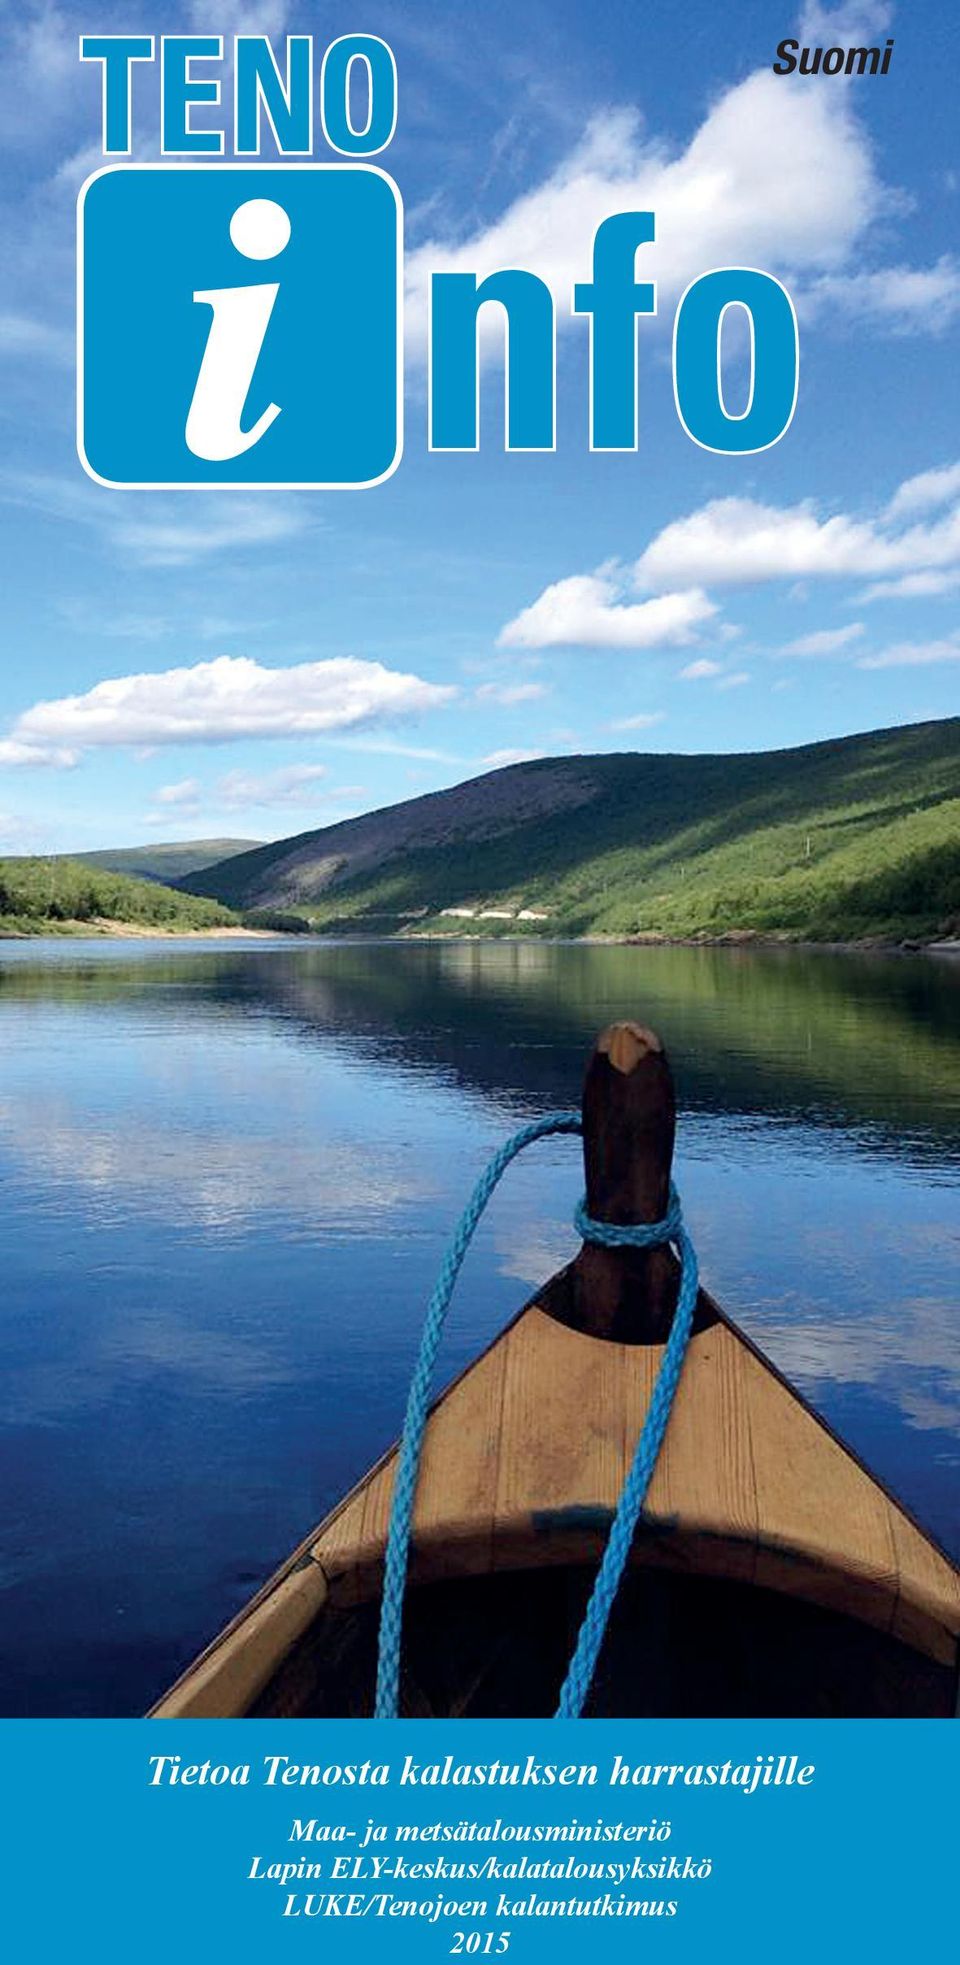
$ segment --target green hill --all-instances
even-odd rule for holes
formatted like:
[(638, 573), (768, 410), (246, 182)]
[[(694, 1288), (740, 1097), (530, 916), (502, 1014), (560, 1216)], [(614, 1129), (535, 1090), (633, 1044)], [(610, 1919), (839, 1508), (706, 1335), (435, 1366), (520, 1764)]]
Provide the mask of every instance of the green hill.
[(0, 859), (0, 934), (70, 933), (81, 929), (94, 930), (106, 922), (119, 923), (140, 931), (198, 932), (235, 923), (236, 917), (219, 902), (191, 897), (151, 881), (134, 879), (126, 875), (93, 868), (79, 861), (56, 858)]
[(69, 856), (86, 865), (130, 875), (136, 878), (172, 884), (199, 869), (255, 848), (260, 842), (247, 839), (222, 838), (179, 842), (150, 844), (124, 849), (103, 849)]
[(189, 876), (182, 886), (240, 908), (274, 907), (301, 913), (319, 930), (384, 934), (401, 932), (702, 937), (749, 933), (803, 939), (927, 938), (954, 931), (960, 923), (960, 717), (773, 752), (699, 756), (619, 754), (550, 759), (515, 765), (456, 787), (242, 854)]

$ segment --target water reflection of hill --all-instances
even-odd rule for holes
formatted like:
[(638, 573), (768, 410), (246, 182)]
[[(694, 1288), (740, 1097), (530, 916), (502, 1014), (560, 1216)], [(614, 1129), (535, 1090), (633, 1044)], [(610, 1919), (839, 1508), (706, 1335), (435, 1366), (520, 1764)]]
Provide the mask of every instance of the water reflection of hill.
[(931, 1159), (960, 1154), (960, 964), (948, 959), (815, 951), (603, 947), (450, 942), (409, 946), (345, 943), (258, 950), (63, 957), (50, 962), (24, 958), (0, 965), (0, 1004), (49, 998), (105, 1007), (114, 1001), (156, 1016), (175, 995), (178, 1011), (204, 1019), (265, 1018), (282, 1023), (294, 1042), (381, 1051), (385, 1070), (440, 1073), (468, 1091), (523, 1109), (569, 1103), (576, 1095), (585, 1050), (599, 1026), (616, 1016), (637, 1015), (659, 1027), (672, 1051), (686, 1108), (703, 1114), (765, 1117), (847, 1131), (875, 1150)]

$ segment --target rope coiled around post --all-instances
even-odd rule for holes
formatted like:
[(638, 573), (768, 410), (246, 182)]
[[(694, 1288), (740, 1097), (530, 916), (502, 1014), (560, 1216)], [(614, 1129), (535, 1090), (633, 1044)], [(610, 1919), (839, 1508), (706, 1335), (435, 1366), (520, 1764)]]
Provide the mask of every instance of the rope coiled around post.
[[(579, 1718), (587, 1698), (610, 1615), (670, 1415), (689, 1340), (698, 1290), (696, 1253), (684, 1227), (679, 1196), (671, 1182), (668, 1212), (660, 1222), (625, 1226), (594, 1221), (587, 1213), (585, 1196), (576, 1209), (573, 1223), (583, 1239), (610, 1248), (651, 1248), (673, 1241), (680, 1257), (681, 1275), (677, 1306), (646, 1418), (609, 1532), (607, 1543), (561, 1692), (555, 1718)], [(449, 1243), (428, 1308), (409, 1392), (399, 1452), (386, 1549), (379, 1638), (375, 1718), (393, 1718), (398, 1716), (403, 1603), (407, 1577), (412, 1518), (435, 1361), (452, 1293), (469, 1244), (492, 1193), (509, 1164), (527, 1146), (544, 1137), (582, 1133), (580, 1113), (569, 1112), (524, 1126), (500, 1147), (478, 1181)]]

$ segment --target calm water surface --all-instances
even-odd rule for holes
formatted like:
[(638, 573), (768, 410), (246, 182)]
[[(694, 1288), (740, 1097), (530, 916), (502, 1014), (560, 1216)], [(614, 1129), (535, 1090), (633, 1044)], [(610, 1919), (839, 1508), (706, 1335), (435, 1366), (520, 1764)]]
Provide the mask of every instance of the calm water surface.
[[(450, 1224), (493, 1146), (526, 1118), (577, 1103), (585, 1051), (611, 1018), (636, 1014), (660, 1028), (671, 1050), (681, 1095), (678, 1175), (707, 1280), (729, 1310), (951, 1550), (959, 1555), (960, 1349), (957, 1332), (960, 1157), (960, 962), (947, 958), (526, 945), (182, 944), (12, 943), (0, 948), (0, 1331), (0, 1711), (27, 1714), (138, 1713), (397, 1432), (422, 1311)], [(581, 1185), (575, 1141), (534, 1148), (500, 1188), (463, 1274), (443, 1359), (449, 1376), (575, 1247), (569, 1219)]]

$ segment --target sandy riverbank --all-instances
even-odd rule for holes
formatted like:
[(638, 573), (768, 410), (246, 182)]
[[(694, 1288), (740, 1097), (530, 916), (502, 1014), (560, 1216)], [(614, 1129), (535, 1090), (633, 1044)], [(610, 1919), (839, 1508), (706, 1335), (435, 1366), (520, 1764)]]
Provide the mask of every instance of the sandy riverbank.
[[(936, 940), (876, 936), (844, 940), (817, 940), (776, 933), (765, 934), (752, 930), (731, 930), (719, 935), (671, 936), (659, 933), (621, 935), (589, 934), (584, 936), (499, 934), (489, 935), (423, 930), (382, 937), (384, 941), (476, 944), (549, 945), (656, 948), (665, 947), (742, 950), (813, 951), (844, 953), (909, 954), (914, 953), (960, 955), (960, 938), (943, 938)], [(381, 937), (357, 935), (329, 938), (376, 941)]]
[(415, 941), (433, 943), (613, 946), (801, 950), (843, 953), (918, 953), (960, 956), (960, 938), (953, 937), (927, 941), (878, 937), (841, 941), (806, 940), (782, 934), (762, 934), (752, 930), (731, 930), (719, 936), (674, 937), (658, 934), (561, 936), (503, 934), (490, 935), (424, 930), (382, 936), (317, 930), (307, 935), (235, 925), (191, 928), (173, 928), (98, 918), (89, 922), (65, 921), (28, 930), (0, 926), (0, 941), (80, 938), (188, 941), (288, 941), (294, 944), (305, 940), (404, 943)]
[(174, 928), (97, 918), (89, 921), (64, 921), (44, 924), (35, 930), (9, 929), (0, 928), (0, 940), (27, 940), (73, 938), (139, 939), (165, 939), (182, 941), (211, 940), (240, 941), (278, 939), (276, 931), (229, 925), (192, 928)]

